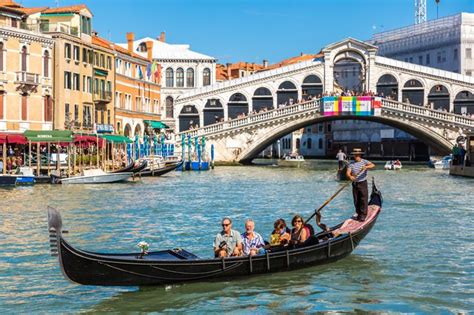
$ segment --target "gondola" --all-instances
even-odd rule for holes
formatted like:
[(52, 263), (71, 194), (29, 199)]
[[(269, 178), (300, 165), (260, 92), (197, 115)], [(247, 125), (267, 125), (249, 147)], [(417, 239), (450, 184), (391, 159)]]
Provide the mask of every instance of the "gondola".
[(135, 162), (133, 160), (130, 164), (125, 167), (121, 169), (109, 172), (110, 173), (121, 173), (132, 172), (132, 170), (135, 166)]
[(138, 173), (139, 176), (161, 176), (174, 170), (180, 167), (183, 163), (182, 161), (178, 161), (180, 162), (167, 163), (162, 167), (156, 169), (150, 170), (152, 169), (145, 169)]
[(373, 183), (368, 215), (364, 222), (349, 219), (331, 228), (330, 232), (325, 231), (311, 236), (303, 245), (272, 248), (263, 255), (238, 257), (203, 259), (183, 249), (164, 250), (150, 253), (143, 255), (139, 253), (119, 254), (96, 253), (78, 249), (69, 244), (63, 237), (62, 222), (60, 214), (56, 209), (48, 208), (48, 221), (51, 251), (53, 256), (58, 256), (63, 276), (73, 282), (86, 285), (121, 286), (140, 286), (169, 284), (183, 282), (217, 280), (228, 281), (234, 278), (259, 274), (271, 273), (291, 270), (334, 262), (349, 255), (372, 229), (381, 211), (382, 201), (381, 194)]
[(349, 163), (346, 161), (344, 161), (344, 165), (342, 169), (338, 169), (337, 172), (336, 177), (337, 175), (337, 180), (342, 181), (344, 181), (349, 180), (347, 176), (347, 170)]
[(134, 167), (130, 170), (135, 174), (136, 174), (140, 172), (146, 168), (148, 164), (149, 163), (145, 160), (143, 160), (136, 162), (139, 164), (134, 165)]

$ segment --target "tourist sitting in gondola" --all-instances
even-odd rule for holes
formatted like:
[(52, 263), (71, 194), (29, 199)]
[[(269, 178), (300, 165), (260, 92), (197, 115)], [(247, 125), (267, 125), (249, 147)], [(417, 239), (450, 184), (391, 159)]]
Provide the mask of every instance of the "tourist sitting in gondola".
[(261, 235), (254, 231), (255, 225), (254, 221), (252, 219), (248, 219), (245, 223), (245, 227), (246, 231), (242, 234), (243, 246), (243, 254), (252, 256), (265, 253), (265, 248), (264, 250), (265, 243)]
[[(303, 218), (299, 215), (295, 215), (292, 220), (292, 224), (293, 228), (291, 232), (291, 242), (294, 244), (299, 244), (303, 243), (313, 234), (314, 234), (314, 230), (308, 225), (305, 225), (304, 222)], [(311, 230), (313, 230), (312, 234)]]
[(232, 229), (232, 220), (227, 217), (222, 220), (222, 231), (216, 235), (214, 243), (214, 249), (215, 257), (219, 257), (242, 256), (242, 239), (241, 234), (237, 231)]
[(271, 235), (270, 240), (270, 245), (272, 246), (287, 245), (291, 239), (291, 230), (286, 226), (286, 222), (282, 219), (281, 218), (277, 220), (276, 220), (274, 224), (274, 230)]

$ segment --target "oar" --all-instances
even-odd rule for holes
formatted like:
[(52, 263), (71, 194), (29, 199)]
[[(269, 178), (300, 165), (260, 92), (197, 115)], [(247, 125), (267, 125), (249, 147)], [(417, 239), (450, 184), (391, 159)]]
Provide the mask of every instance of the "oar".
[[(298, 233), (296, 240), (298, 240), (300, 236), (302, 230), (305, 225), (316, 215), (317, 217), (316, 224), (324, 231), (328, 231), (328, 229), (326, 225), (321, 223), (320, 220), (321, 218), (320, 211), (326, 206), (342, 191), (351, 184), (353, 182), (349, 182), (344, 184), (328, 199), (318, 208), (317, 208), (311, 216), (307, 219), (299, 230)], [(355, 177), (356, 179), (361, 175), (364, 170), (362, 169), (357, 173)]]

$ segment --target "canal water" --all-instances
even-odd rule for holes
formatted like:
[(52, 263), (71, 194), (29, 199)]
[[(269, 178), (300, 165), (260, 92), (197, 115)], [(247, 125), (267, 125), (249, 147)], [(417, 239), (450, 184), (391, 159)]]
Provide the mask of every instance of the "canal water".
[[(82, 286), (70, 283), (62, 277), (56, 258), (49, 256), (46, 206), (53, 206), (61, 210), (68, 240), (76, 247), (94, 251), (128, 252), (137, 250), (136, 245), (141, 240), (147, 241), (153, 250), (182, 247), (204, 257), (211, 257), (213, 239), (220, 227), (220, 219), (224, 216), (233, 217), (235, 229), (242, 231), (245, 218), (252, 217), (256, 222), (256, 230), (268, 237), (275, 219), (281, 217), (290, 220), (295, 213), (307, 216), (339, 187), (332, 167), (316, 162), (307, 167), (297, 169), (271, 166), (220, 167), (208, 172), (176, 173), (160, 178), (147, 178), (140, 181), (115, 185), (65, 186), (40, 185), (10, 189), (0, 188), (1, 203), (0, 216), (0, 307), (2, 314), (36, 312), (51, 313), (151, 311), (162, 312), (193, 312), (197, 313), (230, 311), (244, 313), (340, 311), (444, 312), (465, 312), (474, 310), (474, 179), (450, 177), (447, 173), (422, 166), (407, 166), (400, 172), (378, 170), (371, 172), (384, 195), (385, 202), (380, 218), (372, 231), (349, 257), (332, 264), (290, 272), (265, 275), (224, 282), (198, 283), (145, 288)], [(334, 224), (353, 214), (350, 189), (346, 189), (323, 211), (325, 223)]]

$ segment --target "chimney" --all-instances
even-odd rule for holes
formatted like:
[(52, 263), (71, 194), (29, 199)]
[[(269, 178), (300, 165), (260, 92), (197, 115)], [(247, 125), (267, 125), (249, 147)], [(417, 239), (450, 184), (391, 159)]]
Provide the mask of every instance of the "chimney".
[(151, 62), (153, 58), (153, 41), (147, 41), (146, 43), (147, 55), (147, 59)]
[(226, 67), (228, 80), (232, 79), (231, 78), (231, 65), (233, 64), (229, 63), (226, 63)]
[(161, 32), (161, 33), (158, 39), (159, 41), (165, 43), (166, 41), (166, 34), (165, 32)]
[(268, 66), (268, 60), (264, 59), (263, 62), (263, 68), (267, 68)]
[(127, 34), (126, 32), (126, 37), (128, 45), (128, 50), (129, 52), (133, 52), (134, 33), (132, 32), (128, 32)]
[(94, 30), (93, 29), (92, 34), (93, 36), (98, 37), (98, 33), (99, 35), (98, 31)]
[(301, 51), (300, 56), (303, 56), (305, 54), (302, 52)]

